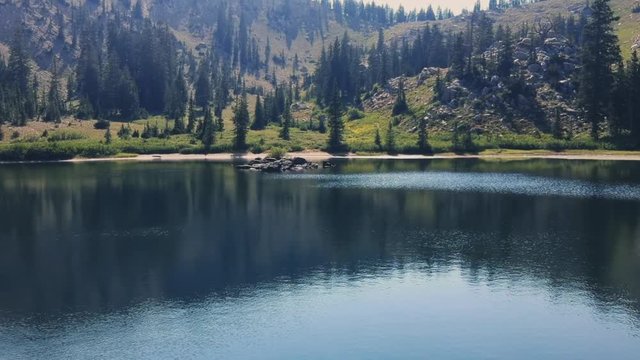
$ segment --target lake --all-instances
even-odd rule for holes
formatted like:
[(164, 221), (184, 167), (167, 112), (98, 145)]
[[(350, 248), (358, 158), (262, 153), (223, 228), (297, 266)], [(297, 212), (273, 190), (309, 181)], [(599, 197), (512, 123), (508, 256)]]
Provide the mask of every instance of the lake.
[(426, 359), (637, 359), (640, 349), (640, 162), (538, 160), (433, 160), (341, 160), (335, 168), (304, 173), (275, 175), (236, 171), (230, 164), (209, 162), (132, 162), (0, 165), (0, 358), (5, 359), (191, 359)]

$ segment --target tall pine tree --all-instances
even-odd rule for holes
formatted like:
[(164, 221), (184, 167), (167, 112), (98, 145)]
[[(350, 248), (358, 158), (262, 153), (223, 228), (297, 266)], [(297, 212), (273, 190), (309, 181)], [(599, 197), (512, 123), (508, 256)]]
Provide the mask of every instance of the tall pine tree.
[(580, 79), (579, 97), (584, 110), (586, 119), (591, 125), (591, 135), (594, 139), (598, 139), (600, 122), (607, 116), (612, 98), (612, 89), (614, 82), (613, 66), (621, 62), (620, 49), (613, 25), (619, 18), (614, 13), (609, 5), (609, 0), (594, 0), (591, 6), (592, 14), (583, 30), (583, 42), (581, 58), (582, 64)]

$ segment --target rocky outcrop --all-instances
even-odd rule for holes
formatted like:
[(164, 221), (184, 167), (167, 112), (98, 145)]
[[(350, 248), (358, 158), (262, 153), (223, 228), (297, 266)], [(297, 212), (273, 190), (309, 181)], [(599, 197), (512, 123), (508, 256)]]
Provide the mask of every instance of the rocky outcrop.
[[(236, 165), (237, 169), (242, 170), (257, 171), (269, 173), (296, 172), (318, 169), (322, 166), (317, 163), (310, 162), (303, 158), (299, 157), (295, 157), (290, 159), (288, 158), (279, 159), (271, 158), (257, 158), (251, 161), (246, 164)], [(334, 165), (326, 160), (322, 164), (323, 168), (331, 167)]]

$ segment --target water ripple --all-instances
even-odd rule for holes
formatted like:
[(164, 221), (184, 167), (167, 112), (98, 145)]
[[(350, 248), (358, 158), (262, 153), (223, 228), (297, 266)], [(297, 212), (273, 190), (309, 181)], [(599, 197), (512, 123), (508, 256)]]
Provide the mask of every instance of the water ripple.
[(607, 184), (571, 179), (561, 179), (509, 173), (470, 173), (448, 172), (408, 172), (404, 173), (354, 174), (343, 175), (333, 174), (304, 174), (279, 176), (278, 179), (300, 179), (317, 181), (317, 186), (328, 188), (396, 189), (401, 190), (425, 190), (467, 192), (478, 192), (540, 196), (556, 196), (586, 198), (595, 198), (625, 200), (640, 200), (640, 184)]

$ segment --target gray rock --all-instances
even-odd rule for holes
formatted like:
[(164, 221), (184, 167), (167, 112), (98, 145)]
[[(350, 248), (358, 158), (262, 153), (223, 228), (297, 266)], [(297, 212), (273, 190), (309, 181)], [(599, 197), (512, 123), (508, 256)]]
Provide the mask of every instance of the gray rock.
[(299, 157), (296, 157), (292, 159), (292, 161), (293, 165), (297, 166), (298, 165), (303, 165), (307, 164), (307, 160), (303, 158)]

